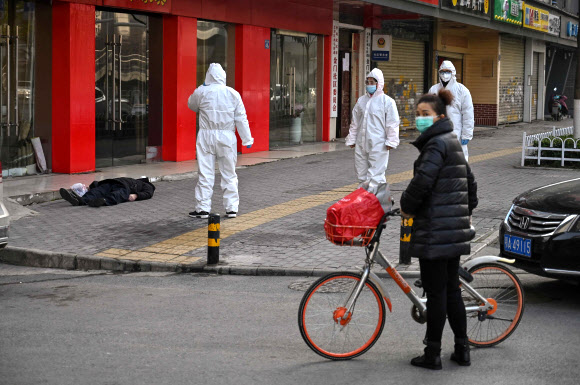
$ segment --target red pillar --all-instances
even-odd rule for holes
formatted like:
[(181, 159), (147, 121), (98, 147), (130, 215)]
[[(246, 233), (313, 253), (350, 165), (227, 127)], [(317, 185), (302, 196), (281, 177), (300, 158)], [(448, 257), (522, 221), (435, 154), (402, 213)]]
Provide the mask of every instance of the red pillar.
[(90, 5), (54, 1), (52, 9), (52, 140), (52, 164), (53, 172), (62, 173), (77, 173), (95, 170), (95, 48), (95, 7)]
[(323, 96), (323, 124), (322, 141), (327, 142), (330, 140), (330, 113), (331, 103), (330, 103), (332, 95), (331, 94), (331, 75), (332, 71), (331, 54), (331, 48), (332, 40), (331, 36), (324, 36), (324, 62), (323, 69), (324, 67)]
[(270, 40), (270, 29), (266, 28), (247, 25), (237, 25), (236, 29), (235, 76), (235, 88), (241, 95), (247, 114), (251, 132), (255, 142), (251, 149), (243, 147), (238, 136), (238, 150), (244, 153), (263, 151), (269, 150), (269, 114), (270, 92), (270, 50), (265, 43)]
[(163, 136), (162, 159), (168, 161), (181, 161), (195, 159), (196, 120), (195, 113), (188, 108), (187, 103), (188, 97), (192, 94), (196, 87), (197, 49), (197, 19), (179, 16), (164, 16), (163, 25)]

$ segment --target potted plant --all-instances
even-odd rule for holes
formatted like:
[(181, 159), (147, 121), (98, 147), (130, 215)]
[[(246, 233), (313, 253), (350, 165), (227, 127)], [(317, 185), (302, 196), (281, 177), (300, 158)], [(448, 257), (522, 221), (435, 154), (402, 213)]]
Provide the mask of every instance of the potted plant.
[(295, 106), (292, 117), (292, 121), (290, 131), (290, 140), (295, 143), (301, 143), (302, 127), (302, 118), (304, 110), (303, 104), (295, 104)]

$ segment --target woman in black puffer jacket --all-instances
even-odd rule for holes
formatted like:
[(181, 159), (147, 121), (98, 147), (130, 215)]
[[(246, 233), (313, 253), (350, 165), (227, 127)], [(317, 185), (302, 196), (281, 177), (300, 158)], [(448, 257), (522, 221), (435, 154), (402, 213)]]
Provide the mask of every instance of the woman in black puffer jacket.
[(449, 91), (443, 90), (437, 95), (425, 95), (420, 98), (417, 107), (416, 125), (421, 134), (413, 144), (421, 152), (414, 164), (414, 176), (401, 198), (401, 209), (403, 216), (413, 219), (411, 242), (409, 248), (410, 256), (419, 258), (422, 283), (427, 295), (427, 329), (425, 354), (412, 360), (410, 364), (431, 369), (441, 369), (440, 353), (442, 333), (447, 316), (455, 337), (455, 352), (450, 356), (452, 360), (463, 366), (471, 365), (466, 332), (466, 313), (459, 286), (458, 269), (461, 255), (470, 254), (470, 241), (475, 235), (470, 223), (472, 210), (477, 206), (478, 201), (476, 193), (477, 186), (470, 168), (463, 154), (461, 145), (453, 132), (452, 122), (445, 116), (446, 106), (451, 104), (453, 97)]

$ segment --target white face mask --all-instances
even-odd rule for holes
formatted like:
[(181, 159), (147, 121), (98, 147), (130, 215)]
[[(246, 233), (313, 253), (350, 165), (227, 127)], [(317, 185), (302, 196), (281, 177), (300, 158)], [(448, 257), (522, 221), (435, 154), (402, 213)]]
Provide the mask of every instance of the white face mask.
[(446, 72), (442, 72), (444, 73), (440, 73), (440, 79), (444, 82), (448, 82), (450, 81), (452, 77), (452, 73)]

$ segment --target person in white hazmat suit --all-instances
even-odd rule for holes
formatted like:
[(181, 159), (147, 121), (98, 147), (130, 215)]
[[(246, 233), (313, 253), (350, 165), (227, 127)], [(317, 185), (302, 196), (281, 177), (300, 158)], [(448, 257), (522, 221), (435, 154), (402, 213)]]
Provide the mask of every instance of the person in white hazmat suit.
[(453, 125), (454, 133), (461, 143), (466, 160), (468, 160), (468, 150), (467, 146), (469, 142), (473, 137), (474, 123), (474, 109), (471, 95), (469, 90), (462, 84), (456, 81), (456, 70), (451, 61), (446, 60), (440, 65), (439, 74), (440, 82), (432, 86), (429, 91), (430, 94), (438, 95), (439, 90), (444, 88), (450, 91), (454, 97), (452, 104), (447, 107), (447, 117), (452, 121)]
[(188, 107), (199, 115), (199, 130), (197, 136), (196, 151), (199, 173), (199, 178), (195, 190), (195, 210), (188, 215), (195, 218), (208, 218), (211, 207), (211, 202), (215, 177), (215, 170), (216, 160), (221, 176), (221, 186), (223, 193), (223, 202), (226, 212), (226, 216), (230, 218), (236, 217), (239, 204), (238, 181), (235, 169), (237, 158), (237, 141), (235, 133), (236, 127), (241, 138), (243, 146), (250, 148), (254, 142), (250, 130), (245, 108), (240, 95), (235, 89), (226, 86), (226, 74), (219, 63), (211, 63), (207, 72), (204, 84), (196, 89), (188, 100)]
[(367, 75), (366, 86), (366, 93), (358, 99), (352, 113), (352, 120), (346, 140), (346, 145), (355, 148), (355, 169), (359, 183), (369, 182), (369, 191), (374, 192), (377, 186), (382, 183), (386, 183), (385, 173), (388, 165), (389, 151), (396, 148), (399, 144), (399, 114), (394, 100), (383, 92), (384, 78), (381, 70), (375, 68)]

